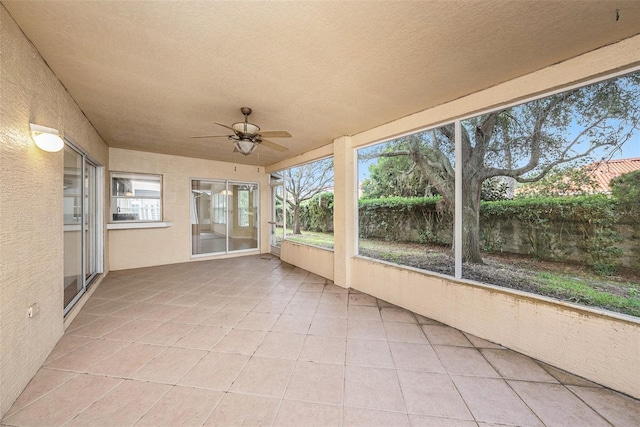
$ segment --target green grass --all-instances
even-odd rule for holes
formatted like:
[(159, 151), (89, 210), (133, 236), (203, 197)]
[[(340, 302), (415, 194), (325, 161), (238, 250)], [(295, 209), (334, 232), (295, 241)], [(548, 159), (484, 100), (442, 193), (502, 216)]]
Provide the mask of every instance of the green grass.
[(640, 317), (640, 296), (638, 290), (634, 287), (630, 286), (627, 290), (628, 296), (622, 296), (595, 289), (593, 285), (576, 278), (560, 275), (548, 273), (540, 273), (538, 277), (540, 278), (542, 289), (550, 292), (562, 298), (581, 304), (591, 306), (595, 306)]
[(285, 239), (293, 242), (311, 245), (329, 249), (333, 249), (334, 245), (334, 241), (333, 234), (323, 233), (320, 232), (302, 231), (302, 234), (298, 235), (292, 234), (292, 230), (288, 229), (286, 235)]

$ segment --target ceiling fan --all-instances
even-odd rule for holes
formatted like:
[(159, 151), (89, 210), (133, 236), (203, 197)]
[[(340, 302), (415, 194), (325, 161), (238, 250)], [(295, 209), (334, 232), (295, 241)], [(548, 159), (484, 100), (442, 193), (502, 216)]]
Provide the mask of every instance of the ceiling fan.
[(237, 122), (230, 126), (217, 122), (213, 122), (218, 125), (233, 131), (232, 135), (218, 135), (196, 136), (191, 138), (201, 138), (224, 137), (234, 141), (235, 150), (245, 155), (251, 154), (256, 148), (260, 144), (278, 151), (286, 151), (288, 148), (265, 139), (265, 137), (272, 138), (290, 138), (291, 134), (286, 131), (260, 131), (260, 128), (256, 125), (248, 122), (248, 116), (252, 113), (252, 109), (248, 107), (242, 107), (240, 110), (245, 117), (244, 122)]

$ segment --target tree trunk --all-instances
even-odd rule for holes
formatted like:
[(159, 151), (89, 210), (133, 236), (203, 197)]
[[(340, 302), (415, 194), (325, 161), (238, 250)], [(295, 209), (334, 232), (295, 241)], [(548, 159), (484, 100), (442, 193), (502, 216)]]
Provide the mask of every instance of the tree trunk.
[(300, 209), (299, 205), (295, 205), (293, 211), (293, 234), (301, 234), (300, 216), (300, 212), (299, 214)]
[(481, 242), (480, 237), (479, 217), (480, 211), (480, 192), (481, 184), (472, 181), (463, 183), (463, 222), (462, 229), (463, 245), (462, 252), (463, 262), (468, 262), (480, 264), (484, 264), (481, 256), (480, 249)]

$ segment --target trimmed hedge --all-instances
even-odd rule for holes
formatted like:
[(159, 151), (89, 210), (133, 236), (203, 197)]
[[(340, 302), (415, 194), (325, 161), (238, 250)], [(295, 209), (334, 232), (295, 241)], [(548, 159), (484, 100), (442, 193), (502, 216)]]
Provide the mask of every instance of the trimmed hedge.
[[(603, 195), (588, 195), (564, 197), (532, 197), (509, 200), (481, 202), (480, 215), (483, 251), (525, 253), (543, 260), (580, 260), (601, 274), (612, 274), (620, 264), (640, 270), (640, 220), (638, 210), (627, 210), (613, 198)], [(382, 238), (392, 241), (406, 241), (445, 245), (450, 245), (453, 233), (452, 216), (443, 205), (441, 197), (420, 197), (410, 198), (394, 197), (378, 199), (363, 199), (359, 201), (359, 224), (360, 236), (364, 238)], [(329, 232), (333, 231), (333, 194), (324, 193), (305, 203), (301, 213), (303, 228), (308, 230)]]

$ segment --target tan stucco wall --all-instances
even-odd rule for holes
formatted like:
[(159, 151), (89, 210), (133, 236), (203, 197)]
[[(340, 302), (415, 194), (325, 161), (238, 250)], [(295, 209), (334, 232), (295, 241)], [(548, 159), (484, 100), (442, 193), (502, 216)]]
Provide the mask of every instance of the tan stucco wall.
[(299, 267), (330, 280), (334, 280), (334, 252), (328, 249), (321, 248), (292, 242), (286, 240), (281, 242), (281, 252), (280, 257), (282, 261)]
[[(32, 45), (25, 37), (4, 7), (0, 4), (0, 113), (0, 393), (0, 418), (4, 414), (44, 361), (63, 332), (63, 152), (49, 153), (39, 150), (32, 141), (29, 129), (30, 122), (59, 129), (102, 165), (108, 165), (108, 149), (75, 103)], [(40, 307), (39, 315), (30, 319), (27, 315), (28, 306), (35, 303)]]
[(260, 248), (250, 253), (269, 252), (269, 242), (269, 176), (263, 167), (252, 166), (221, 162), (112, 148), (109, 154), (111, 171), (162, 174), (163, 178), (163, 220), (173, 222), (172, 227), (162, 228), (114, 230), (108, 231), (110, 270), (118, 270), (149, 266), (186, 262), (196, 259), (209, 259), (217, 257), (191, 258), (190, 193), (191, 178), (256, 182), (260, 184), (260, 204), (259, 208), (260, 226)]

